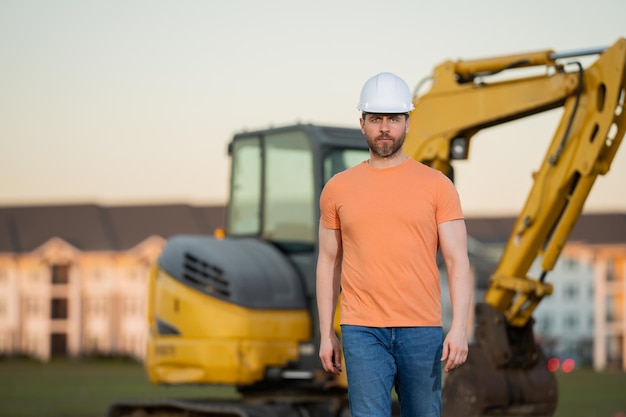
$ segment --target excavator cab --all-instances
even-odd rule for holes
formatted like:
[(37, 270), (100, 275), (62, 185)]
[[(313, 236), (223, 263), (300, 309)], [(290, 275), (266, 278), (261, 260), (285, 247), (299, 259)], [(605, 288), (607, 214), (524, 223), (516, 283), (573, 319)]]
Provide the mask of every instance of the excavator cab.
[(368, 158), (367, 144), (358, 129), (347, 129), (308, 125), (297, 125), (236, 135), (228, 148), (232, 163), (230, 200), (227, 213), (227, 235), (234, 237), (254, 237), (273, 244), (288, 253), (315, 252), (319, 217), (319, 195), (324, 184), (332, 175)]

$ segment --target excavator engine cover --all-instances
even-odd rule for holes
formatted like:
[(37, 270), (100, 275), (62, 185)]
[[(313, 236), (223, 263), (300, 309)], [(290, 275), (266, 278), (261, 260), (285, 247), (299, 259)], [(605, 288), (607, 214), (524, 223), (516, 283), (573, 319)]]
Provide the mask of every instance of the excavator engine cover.
[(552, 417), (556, 409), (558, 392), (555, 376), (548, 370), (546, 358), (532, 336), (532, 323), (518, 329), (508, 326), (502, 313), (485, 303), (479, 303), (476, 309), (477, 318), (476, 343), (470, 345), (467, 362), (446, 376), (442, 397), (442, 417), (508, 417), (531, 416)]
[(167, 243), (158, 261), (161, 268), (171, 276), (191, 287), (210, 296), (244, 308), (263, 309), (305, 309), (307, 305), (304, 293), (303, 285), (295, 268), (282, 253), (269, 243), (253, 238), (233, 238), (217, 239), (207, 236), (196, 236), (182, 235), (171, 238)]

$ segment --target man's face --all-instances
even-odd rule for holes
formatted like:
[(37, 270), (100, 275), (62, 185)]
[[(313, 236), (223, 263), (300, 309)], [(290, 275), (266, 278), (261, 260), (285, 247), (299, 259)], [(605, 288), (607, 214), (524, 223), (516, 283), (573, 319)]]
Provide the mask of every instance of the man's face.
[(378, 156), (382, 158), (387, 158), (397, 153), (402, 148), (409, 125), (409, 118), (404, 114), (365, 114), (364, 118), (360, 118), (361, 128), (362, 132), (366, 138), (367, 143), (371, 151)]

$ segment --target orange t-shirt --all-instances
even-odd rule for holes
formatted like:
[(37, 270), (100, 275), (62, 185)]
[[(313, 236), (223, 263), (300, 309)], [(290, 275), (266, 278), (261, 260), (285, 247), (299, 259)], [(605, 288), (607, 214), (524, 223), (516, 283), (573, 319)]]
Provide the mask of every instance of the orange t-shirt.
[(320, 199), (321, 223), (324, 227), (341, 230), (343, 253), (341, 283), (342, 292), (340, 310), (340, 323), (376, 327), (441, 326), (441, 294), (436, 256), (438, 248), (438, 224), (463, 218), (459, 197), (453, 183), (441, 172), (410, 158), (398, 166), (381, 169), (372, 168), (366, 161), (336, 175), (324, 187)]

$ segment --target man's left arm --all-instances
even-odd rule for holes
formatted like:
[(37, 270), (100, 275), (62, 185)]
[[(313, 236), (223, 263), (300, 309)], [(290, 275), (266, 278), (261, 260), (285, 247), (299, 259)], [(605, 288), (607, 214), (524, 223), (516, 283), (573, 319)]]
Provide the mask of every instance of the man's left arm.
[(438, 224), (439, 243), (448, 274), (449, 288), (453, 315), (451, 327), (444, 340), (441, 361), (445, 362), (444, 371), (448, 372), (464, 363), (468, 354), (467, 321), (469, 315), (473, 289), (467, 247), (467, 234), (464, 220), (454, 220)]

